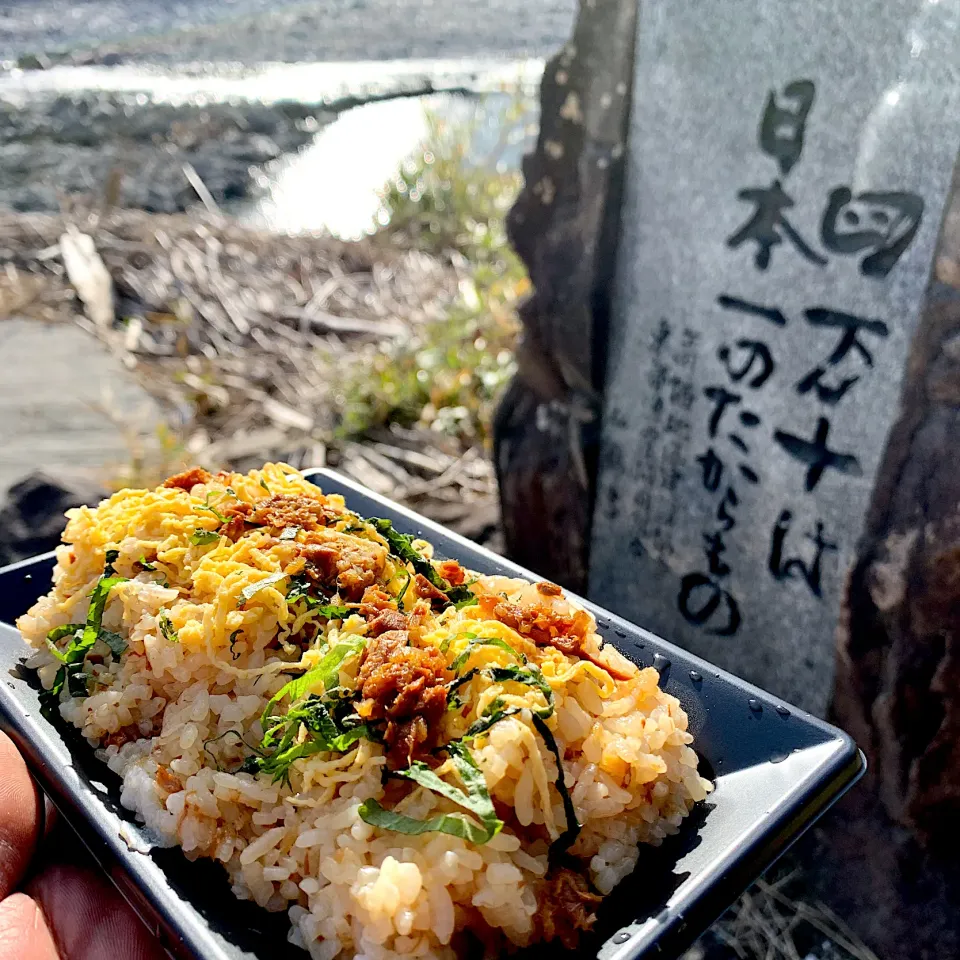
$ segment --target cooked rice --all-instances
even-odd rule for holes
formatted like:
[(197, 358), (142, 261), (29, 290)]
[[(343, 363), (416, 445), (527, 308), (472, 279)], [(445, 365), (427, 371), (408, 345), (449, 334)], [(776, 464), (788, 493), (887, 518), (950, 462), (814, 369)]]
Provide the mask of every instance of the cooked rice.
[[(571, 933), (546, 907), (556, 875), (549, 848), (568, 829), (555, 759), (532, 717), (546, 697), (537, 687), (491, 679), (491, 668), (509, 668), (524, 656), (553, 690), (554, 712), (545, 721), (563, 758), (563, 778), (582, 828), (569, 852), (597, 893), (606, 895), (637, 865), (640, 843), (658, 845), (711, 789), (699, 773), (685, 714), (677, 700), (659, 689), (657, 671), (637, 668), (602, 644), (590, 616), (581, 656), (538, 642), (528, 619), (513, 627), (489, 611), (496, 602), (564, 624), (577, 609), (554, 590), (500, 577), (480, 577), (468, 587), (486, 603), (436, 611), (419, 581), (408, 585), (401, 609), (417, 623), (408, 642), (425, 650), (442, 648), (448, 668), (461, 654), (477, 673), (457, 691), (464, 706), (446, 711), (433, 735), (443, 744), (461, 737), (487, 708), (517, 707), (468, 744), (504, 826), (483, 844), (444, 832), (406, 834), (369, 824), (361, 816), (361, 804), (371, 798), (414, 819), (464, 811), (450, 800), (420, 784), (386, 777), (386, 745), (363, 737), (340, 752), (317, 752), (290, 763), (285, 780), (238, 770), (265, 736), (260, 717), (271, 698), (294, 676), (316, 665), (335, 643), (368, 636), (373, 613), (360, 614), (352, 567), (336, 582), (354, 596), (351, 615), (334, 620), (286, 598), (308, 530), (234, 526), (234, 536), (198, 536), (196, 531), (220, 532), (228, 505), (262, 506), (273, 498), (308, 497), (326, 512), (326, 527), (355, 542), (363, 588), (371, 570), (393, 607), (411, 572), (380, 534), (287, 465), (270, 464), (247, 475), (197, 473), (195, 486), (121, 491), (96, 507), (71, 510), (54, 574), (54, 587), (18, 623), (45, 689), (53, 686), (62, 666), (46, 639), (53, 628), (83, 622), (112, 549), (117, 576), (129, 578), (111, 589), (101, 626), (128, 644), (118, 656), (101, 635), (74, 671), (83, 671), (59, 692), (59, 712), (84, 734), (123, 782), (122, 799), (166, 846), (179, 845), (188, 858), (211, 857), (223, 862), (236, 896), (272, 911), (288, 910), (291, 940), (317, 960), (337, 958), (456, 957), (467, 930), (479, 937), (489, 951)], [(363, 655), (352, 655), (339, 664), (339, 687), (355, 690)], [(435, 773), (461, 787), (451, 760), (434, 753)], [(511, 647), (475, 645), (464, 634), (499, 638)], [(285, 569), (291, 573), (252, 593), (243, 589)], [(306, 726), (297, 729), (296, 744), (310, 740)], [(430, 545), (416, 540), (416, 549), (430, 558)]]

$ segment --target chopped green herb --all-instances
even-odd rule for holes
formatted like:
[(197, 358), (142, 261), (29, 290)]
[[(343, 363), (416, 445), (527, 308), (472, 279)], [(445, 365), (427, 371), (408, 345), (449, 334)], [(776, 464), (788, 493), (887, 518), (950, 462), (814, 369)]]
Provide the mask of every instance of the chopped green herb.
[(229, 647), (232, 659), (235, 660), (240, 657), (240, 653), (234, 651), (234, 646), (241, 633), (241, 629), (237, 629), (231, 633), (229, 640)]
[(268, 494), (272, 494), (265, 480), (261, 477), (259, 481), (259, 486), (263, 488)]
[(116, 659), (119, 659), (123, 652), (127, 649), (128, 645), (127, 641), (120, 635), (111, 631), (101, 630), (100, 637), (107, 645)]
[(440, 649), (442, 653), (446, 653), (454, 639), (465, 638), (469, 640), (476, 640), (478, 635), (472, 632), (465, 632), (447, 637), (440, 645)]
[(89, 675), (79, 671), (73, 671), (67, 670), (66, 682), (69, 694), (73, 697), (85, 697), (89, 695), (88, 685)]
[(286, 598), (288, 604), (292, 604), (302, 600), (311, 608), (317, 610), (321, 615), (330, 619), (346, 619), (353, 611), (350, 607), (325, 602), (325, 598), (314, 597), (309, 593), (310, 585), (306, 579), (301, 577), (293, 577)]
[[(71, 625), (73, 638), (63, 652), (57, 652), (57, 656), (63, 665), (57, 673), (49, 695), (54, 698), (58, 697), (65, 683), (73, 696), (86, 696), (85, 678), (82, 693), (73, 693), (79, 686), (70, 679), (79, 674), (84, 658), (100, 636), (102, 629), (102, 620), (107, 600), (113, 588), (128, 578), (115, 576), (114, 564), (119, 557), (119, 550), (108, 550), (105, 554), (105, 570), (90, 595), (90, 603), (85, 623), (81, 630), (79, 625)], [(71, 634), (66, 627), (59, 627), (49, 633), (48, 638), (52, 650), (57, 651), (56, 642)]]
[(289, 588), (286, 597), (288, 604), (295, 603), (300, 600), (304, 600), (309, 603), (314, 601), (309, 592), (311, 585), (304, 576), (293, 576), (291, 580)]
[(220, 534), (216, 532), (200, 529), (196, 529), (189, 537), (190, 543), (194, 545), (206, 545), (219, 542), (220, 538)]
[(414, 537), (399, 533), (393, 526), (392, 520), (380, 518), (369, 518), (369, 522), (374, 526), (378, 533), (386, 539), (393, 555), (411, 565), (415, 573), (423, 575), (432, 585), (445, 594), (449, 602), (458, 609), (477, 604), (479, 599), (468, 589), (469, 584), (453, 586), (442, 577), (432, 563), (420, 554), (413, 545)]
[(238, 599), (238, 607), (242, 607), (258, 592), (266, 587), (277, 583), (288, 576), (283, 570), (270, 575), (263, 579), (247, 586), (240, 591)]
[(419, 820), (385, 809), (373, 798), (366, 800), (359, 808), (360, 817), (370, 825), (408, 835), (418, 835), (428, 832), (441, 832), (462, 838), (478, 845), (486, 843), (499, 833), (504, 824), (497, 816), (482, 773), (465, 745), (451, 742), (447, 747), (466, 792), (444, 781), (422, 762), (414, 762), (409, 769), (397, 774), (445, 797), (478, 817), (481, 823), (458, 813), (444, 814), (425, 820)]
[(302, 528), (298, 526), (292, 526), (284, 529), (279, 536), (280, 541), (290, 541), (295, 540), (298, 534)]
[(503, 701), (499, 698), (493, 701), (484, 716), (475, 721), (468, 729), (462, 738), (463, 741), (469, 741), (486, 732), (496, 723), (503, 719), (520, 713), (523, 708), (519, 707), (502, 707)]
[[(342, 697), (340, 688), (329, 682), (323, 697), (307, 693), (323, 681), (316, 669), (284, 686), (271, 701), (260, 720), (264, 734), (255, 759), (250, 759), (243, 768), (251, 772), (264, 772), (270, 774), (274, 781), (288, 781), (291, 764), (297, 760), (321, 752), (344, 752), (361, 738), (374, 739), (374, 734), (352, 711), (351, 696)], [(290, 705), (285, 715), (273, 716), (273, 709), (285, 695), (290, 698)], [(300, 728), (305, 728), (311, 735), (309, 739), (298, 743)]]
[(370, 732), (366, 726), (357, 726), (330, 740), (315, 736), (301, 744), (292, 745), (282, 742), (280, 747), (273, 755), (250, 758), (243, 768), (250, 772), (263, 772), (269, 774), (274, 782), (289, 782), (290, 767), (294, 761), (322, 752), (332, 752), (343, 753), (350, 749), (360, 739), (369, 738)]
[(219, 491), (209, 491), (205, 499), (204, 504), (196, 508), (196, 510), (206, 510), (210, 512), (222, 523), (228, 522), (226, 517), (216, 509), (216, 504), (220, 503), (227, 494)]
[(475, 605), (479, 604), (479, 599), (475, 594), (470, 591), (466, 585), (459, 585), (447, 591), (447, 595), (458, 610)]
[(513, 666), (489, 668), (488, 674), (494, 682), (502, 682), (506, 680), (510, 680), (538, 688), (546, 699), (547, 707), (532, 712), (536, 715), (548, 717), (554, 713), (554, 697), (552, 689), (540, 670), (534, 666), (521, 667)]
[(235, 736), (246, 745), (246, 742), (243, 738), (242, 733), (236, 729), (232, 729), (224, 732), (213, 738), (203, 741), (203, 746), (204, 752), (208, 754), (214, 762), (218, 771), (222, 770), (218, 759), (209, 747), (213, 744), (231, 735)]
[(83, 631), (84, 624), (68, 624), (52, 629), (47, 635), (46, 640), (55, 656), (62, 662), (66, 662), (65, 656), (55, 645), (61, 640), (66, 637), (71, 636), (75, 637), (78, 631)]
[(565, 783), (565, 775), (561, 757), (557, 744), (543, 718), (534, 713), (533, 721), (537, 730), (554, 756), (558, 771), (556, 786), (562, 800), (567, 828), (550, 847), (549, 854), (554, 858), (565, 852), (576, 840), (581, 830), (582, 826), (578, 820), (573, 802)]
[(526, 658), (522, 653), (518, 653), (513, 647), (500, 638), (476, 638), (470, 639), (466, 648), (451, 664), (451, 669), (456, 673), (467, 662), (478, 647), (485, 646), (493, 646), (502, 649), (523, 664), (527, 662)]
[(326, 604), (317, 604), (316, 608), (320, 615), (330, 619), (344, 620), (354, 612), (351, 608), (342, 605)]
[(406, 575), (406, 580), (403, 587), (398, 595), (396, 599), (398, 610), (402, 611), (403, 609), (402, 603), (412, 580), (412, 577), (408, 569), (403, 571)]
[(170, 642), (175, 643), (181, 642), (179, 636), (166, 612), (161, 612), (158, 619), (158, 623), (162, 636)]
[(462, 676), (454, 680), (447, 685), (448, 699), (448, 709), (453, 709), (463, 706), (462, 701), (456, 691), (461, 687), (470, 682), (479, 671), (477, 668), (473, 668)]
[(391, 520), (379, 518), (369, 518), (378, 533), (386, 539), (394, 555), (411, 564), (415, 572), (423, 575), (433, 585), (442, 591), (449, 589), (449, 585), (439, 574), (431, 562), (424, 558), (413, 546), (413, 537), (399, 533), (394, 528)]
[(142, 570), (149, 572), (153, 572), (157, 570), (156, 566), (146, 560), (145, 555), (141, 555), (138, 561), (138, 563)]
[(359, 653), (365, 645), (365, 638), (357, 636), (348, 636), (332, 646), (315, 667), (288, 683), (277, 692), (267, 705), (261, 718), (261, 727), (266, 731), (276, 706), (286, 697), (292, 705), (304, 697), (314, 688), (319, 686), (328, 692), (337, 686), (341, 664), (350, 657)]

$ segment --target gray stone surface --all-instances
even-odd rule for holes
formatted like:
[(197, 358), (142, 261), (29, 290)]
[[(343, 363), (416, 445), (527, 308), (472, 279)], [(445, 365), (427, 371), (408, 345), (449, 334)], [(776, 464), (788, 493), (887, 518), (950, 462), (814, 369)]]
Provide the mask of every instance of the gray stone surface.
[(71, 324), (50, 326), (26, 320), (0, 320), (0, 355), (3, 371), (0, 381), (0, 494), (27, 475), (41, 469), (54, 477), (88, 478), (94, 482), (113, 466), (127, 464), (131, 455), (122, 432), (103, 410), (111, 409), (118, 418), (129, 423), (149, 423), (157, 417), (156, 407), (132, 376), (91, 336)]
[[(716, 0), (709, 4), (643, 3), (638, 27), (635, 80), (591, 566), (591, 596), (618, 612), (813, 711), (824, 712), (830, 694), (839, 599), (898, 401), (960, 138), (960, 64), (955, 56), (960, 1), (796, 4)], [(842, 186), (854, 193), (897, 191), (921, 197), (924, 211), (915, 235), (885, 276), (868, 276), (871, 248), (853, 252), (829, 236), (828, 200)], [(779, 209), (795, 233), (778, 223), (767, 267), (749, 224), (757, 195), (740, 192), (773, 186), (777, 180), (795, 204)], [(866, 198), (840, 208), (836, 231), (878, 230), (877, 215), (886, 214), (894, 240), (909, 231), (899, 198)], [(818, 428), (828, 426), (827, 445), (848, 459), (835, 461), (819, 475), (797, 459)], [(822, 325), (830, 316), (833, 310), (874, 322), (858, 336), (864, 348), (840, 349), (841, 329)], [(791, 150), (790, 123), (802, 113), (807, 86), (784, 89), (798, 81), (812, 81), (815, 92), (806, 117), (801, 151)], [(738, 380), (756, 346), (761, 342), (774, 363), (765, 381), (760, 356)], [(721, 389), (737, 395), (710, 430)], [(781, 312), (764, 316), (736, 308), (734, 298)], [(812, 573), (818, 531), (823, 542), (819, 581)], [(719, 533), (724, 550), (710, 559), (707, 537)]]

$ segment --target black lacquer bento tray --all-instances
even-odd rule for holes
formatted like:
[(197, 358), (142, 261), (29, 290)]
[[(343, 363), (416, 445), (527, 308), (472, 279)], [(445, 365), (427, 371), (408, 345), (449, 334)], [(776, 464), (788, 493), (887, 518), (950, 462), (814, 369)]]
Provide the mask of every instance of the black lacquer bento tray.
[[(757, 878), (781, 853), (864, 773), (864, 757), (846, 734), (589, 603), (603, 636), (637, 664), (659, 668), (662, 687), (679, 699), (689, 716), (703, 775), (714, 781), (716, 789), (661, 848), (643, 848), (637, 870), (602, 903), (596, 931), (582, 943), (577, 955), (611, 960), (677, 956)], [(119, 782), (72, 727), (41, 715), (35, 675), (21, 666), (26, 649), (12, 622), (49, 588), (54, 559), (50, 554), (0, 569), (0, 726), (23, 752), (38, 781), (133, 907), (174, 957), (213, 960), (305, 960), (307, 953), (287, 943), (286, 913), (272, 914), (232, 896), (221, 864), (208, 861), (189, 862), (177, 849), (158, 849), (119, 801)], [(362, 515), (390, 517), (399, 531), (423, 536), (435, 544), (437, 557), (453, 557), (474, 571), (537, 579), (535, 575), (328, 470), (307, 473), (326, 492), (343, 494), (349, 507)]]

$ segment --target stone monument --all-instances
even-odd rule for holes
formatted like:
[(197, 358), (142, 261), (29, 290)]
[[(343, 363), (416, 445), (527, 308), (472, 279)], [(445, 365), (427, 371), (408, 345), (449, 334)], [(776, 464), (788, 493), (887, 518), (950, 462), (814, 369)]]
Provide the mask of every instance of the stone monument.
[(713, 0), (708, 4), (651, 1), (639, 5), (633, 91), (613, 301), (590, 569), (590, 596), (607, 607), (822, 716), (831, 695), (836, 631), (841, 599), (891, 428), (897, 420), (902, 384), (923, 305), (960, 139), (960, 59), (956, 54), (960, 1), (774, 4), (761, 0)]

